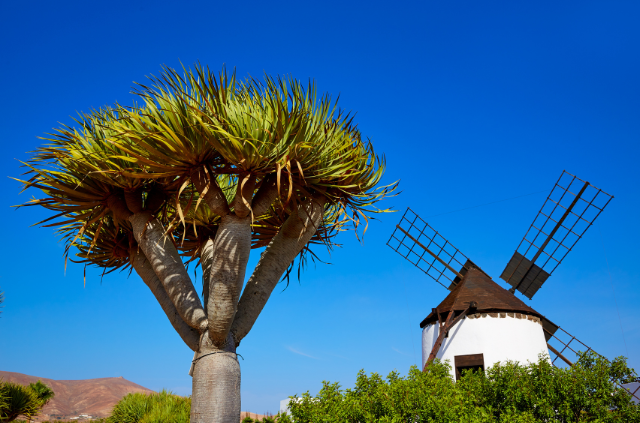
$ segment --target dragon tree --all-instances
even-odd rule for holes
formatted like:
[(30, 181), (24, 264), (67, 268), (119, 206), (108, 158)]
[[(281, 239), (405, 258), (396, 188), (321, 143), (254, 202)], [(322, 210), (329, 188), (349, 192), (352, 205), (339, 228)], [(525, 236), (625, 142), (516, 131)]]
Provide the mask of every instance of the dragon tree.
[[(350, 114), (343, 112), (328, 94), (318, 95), (314, 82), (303, 84), (292, 78), (237, 79), (235, 73), (213, 72), (201, 65), (181, 73), (167, 67), (147, 84), (137, 84), (133, 92), (138, 101), (132, 106), (115, 105), (79, 115), (74, 124), (62, 126), (44, 138), (48, 142), (32, 153), (22, 180), (24, 189), (39, 188), (45, 196), (23, 204), (43, 206), (53, 214), (39, 224), (56, 227), (66, 246), (65, 260), (96, 266), (105, 273), (132, 268), (153, 293), (176, 332), (193, 352), (191, 422), (239, 422), (240, 411), (240, 369), (235, 350), (253, 326), (277, 283), (315, 257), (312, 247), (332, 248), (335, 235), (349, 228), (357, 233), (374, 214), (386, 211), (375, 206), (378, 201), (392, 194), (397, 185), (380, 185), (385, 166), (384, 157), (375, 154), (370, 140), (363, 140)], [(189, 266), (201, 266), (202, 290), (199, 295), (187, 271)], [(245, 284), (247, 265), (251, 249), (262, 250), (258, 263)]]

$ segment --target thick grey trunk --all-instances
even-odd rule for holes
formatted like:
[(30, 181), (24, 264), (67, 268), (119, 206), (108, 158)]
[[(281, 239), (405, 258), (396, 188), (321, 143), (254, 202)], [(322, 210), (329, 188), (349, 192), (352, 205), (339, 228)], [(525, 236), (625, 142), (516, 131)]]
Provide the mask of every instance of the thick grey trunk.
[(240, 385), (241, 379), (239, 363), (235, 352), (236, 348), (232, 339), (230, 338), (223, 349), (216, 347), (208, 336), (208, 332), (203, 332), (200, 342), (200, 349), (194, 358), (193, 369), (191, 409), (190, 423), (236, 423), (240, 421), (241, 402), (240, 397)]
[(149, 213), (145, 212), (131, 215), (128, 220), (132, 223), (134, 237), (150, 263), (154, 271), (162, 283), (168, 295), (181, 317), (189, 326), (202, 331), (206, 330), (207, 320), (204, 310), (196, 291), (176, 248), (170, 236), (165, 236), (162, 224)]
[(176, 331), (189, 348), (195, 352), (198, 348), (200, 335), (198, 331), (192, 328), (186, 324), (179, 314), (164, 288), (142, 251), (136, 248), (132, 252), (132, 265), (144, 282), (150, 289)]
[(238, 308), (231, 331), (237, 344), (247, 335), (267, 302), (273, 290), (287, 268), (316, 232), (322, 220), (326, 198), (320, 197), (300, 205), (296, 213), (289, 216), (278, 233), (267, 246), (246, 286), (239, 303)]
[(213, 258), (211, 267), (210, 288), (207, 310), (210, 338), (215, 345), (222, 347), (226, 341), (237, 309), (238, 301), (243, 284), (251, 247), (251, 216), (241, 218), (229, 213), (229, 215), (223, 216), (214, 241)]
[(202, 247), (200, 256), (201, 260), (201, 265), (203, 273), (202, 279), (203, 283), (203, 292), (202, 294), (205, 314), (208, 314), (208, 304), (210, 289), (210, 285), (209, 283), (211, 275), (211, 270), (213, 262), (213, 257), (214, 243), (212, 239), (208, 238)]

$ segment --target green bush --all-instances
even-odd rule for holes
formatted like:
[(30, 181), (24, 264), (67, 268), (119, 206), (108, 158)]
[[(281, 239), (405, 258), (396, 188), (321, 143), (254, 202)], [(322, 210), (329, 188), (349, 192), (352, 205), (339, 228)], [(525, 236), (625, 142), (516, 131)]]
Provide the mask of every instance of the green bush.
[(55, 395), (54, 391), (46, 385), (39, 380), (35, 383), (30, 383), (28, 386), (36, 395), (40, 404), (40, 408), (44, 407)]
[(1, 380), (0, 382), (0, 422), (2, 419), (4, 411), (8, 406), (8, 395), (3, 388)]
[(111, 416), (107, 419), (107, 423), (189, 423), (191, 399), (174, 395), (170, 392), (164, 390), (160, 392), (148, 395), (140, 393), (129, 394), (122, 398), (114, 407)]
[(281, 416), (278, 423), (337, 422), (442, 422), (498, 423), (579, 422), (611, 422), (640, 423), (640, 407), (631, 402), (630, 394), (617, 386), (634, 378), (635, 374), (621, 357), (611, 362), (590, 352), (582, 356), (574, 366), (564, 369), (555, 367), (542, 358), (536, 364), (522, 365), (515, 363), (498, 364), (484, 372), (465, 372), (457, 383), (452, 380), (448, 363), (433, 362), (424, 373), (413, 366), (405, 378), (393, 371), (385, 380), (376, 373), (367, 376), (362, 370), (358, 375), (355, 388), (342, 390), (339, 384), (326, 382), (316, 397), (311, 397), (308, 392), (298, 401), (291, 401), (289, 405), (291, 416)]
[(9, 382), (0, 383), (0, 394), (4, 399), (4, 403), (0, 411), (0, 422), (10, 422), (15, 420), (18, 416), (22, 415), (29, 417), (37, 415), (42, 405), (42, 403), (35, 392), (27, 386)]
[(38, 380), (37, 383), (32, 383), (28, 386), (24, 386), (19, 384), (8, 382), (0, 382), (0, 422), (9, 422), (13, 421), (19, 416), (32, 417), (38, 414), (41, 408), (48, 403), (48, 401), (54, 397), (54, 393), (49, 387)]

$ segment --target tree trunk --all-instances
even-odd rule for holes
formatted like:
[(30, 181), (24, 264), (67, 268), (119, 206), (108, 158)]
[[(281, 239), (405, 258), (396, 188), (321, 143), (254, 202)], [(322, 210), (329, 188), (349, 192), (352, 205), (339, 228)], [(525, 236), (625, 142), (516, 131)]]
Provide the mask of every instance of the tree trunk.
[(150, 289), (176, 331), (191, 350), (196, 351), (198, 350), (200, 334), (184, 322), (160, 281), (146, 258), (141, 250), (134, 247), (130, 254), (131, 260), (131, 264), (143, 281)]
[(266, 304), (273, 290), (287, 268), (316, 232), (322, 221), (326, 199), (323, 195), (300, 204), (296, 213), (291, 215), (285, 222), (278, 233), (267, 246), (246, 286), (238, 305), (231, 332), (237, 345), (247, 335)]
[(202, 277), (203, 287), (202, 296), (205, 315), (209, 316), (208, 315), (208, 305), (210, 289), (211, 270), (213, 261), (214, 244), (213, 240), (211, 238), (207, 239), (202, 247), (201, 254), (201, 266), (203, 273)]
[(245, 274), (251, 248), (251, 217), (240, 218), (232, 214), (222, 217), (214, 242), (213, 255), (209, 281), (202, 281), (210, 284), (208, 303), (207, 307), (209, 335), (211, 340), (220, 347), (224, 345), (237, 310), (238, 302), (244, 281)]
[(161, 223), (149, 213), (144, 212), (129, 216), (135, 238), (143, 252), (183, 320), (191, 327), (201, 332), (207, 328), (207, 318), (197, 293), (183, 263), (182, 259), (173, 243), (172, 237), (165, 234)]
[(235, 352), (236, 348), (230, 334), (225, 345), (222, 349), (216, 347), (209, 338), (208, 330), (201, 335), (200, 350), (195, 358), (192, 383), (192, 397), (190, 423), (236, 423), (240, 421), (241, 404), (240, 399), (240, 366)]

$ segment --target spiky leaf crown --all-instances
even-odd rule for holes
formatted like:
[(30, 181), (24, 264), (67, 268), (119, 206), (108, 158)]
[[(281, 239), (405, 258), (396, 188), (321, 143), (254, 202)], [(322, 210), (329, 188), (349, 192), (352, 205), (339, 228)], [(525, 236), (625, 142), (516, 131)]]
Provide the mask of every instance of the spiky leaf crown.
[[(136, 195), (142, 199), (142, 207), (155, 215), (173, 236), (180, 251), (191, 260), (198, 257), (203, 240), (215, 235), (220, 218), (202, 201), (190, 175), (200, 168), (221, 187), (231, 205), (238, 184), (252, 178), (256, 190), (270, 178), (278, 184), (278, 198), (264, 216), (253, 216), (253, 248), (266, 246), (296, 205), (318, 192), (329, 198), (323, 223), (311, 242), (332, 246), (332, 238), (350, 222), (356, 230), (374, 214), (389, 211), (376, 208), (375, 203), (395, 190), (397, 183), (377, 188), (385, 168), (384, 157), (377, 156), (370, 141), (364, 141), (351, 116), (341, 111), (328, 95), (318, 96), (314, 82), (304, 86), (298, 80), (266, 77), (263, 83), (251, 77), (242, 82), (224, 70), (215, 76), (208, 68), (198, 66), (181, 74), (166, 67), (158, 78), (152, 76), (150, 86), (139, 84), (134, 92), (140, 98), (140, 105), (126, 107), (119, 104), (81, 115), (76, 127), (64, 126), (46, 138), (50, 143), (37, 149), (27, 163), (29, 179), (23, 180), (24, 188), (40, 188), (46, 197), (32, 200), (23, 205), (40, 205), (55, 213), (40, 224), (58, 227), (68, 250), (76, 246), (79, 261), (104, 268), (107, 272), (128, 266), (130, 250), (135, 247), (129, 222), (118, 217), (112, 198)], [(304, 263), (306, 247), (299, 262)]]

